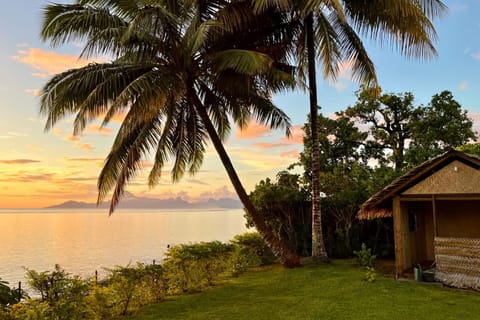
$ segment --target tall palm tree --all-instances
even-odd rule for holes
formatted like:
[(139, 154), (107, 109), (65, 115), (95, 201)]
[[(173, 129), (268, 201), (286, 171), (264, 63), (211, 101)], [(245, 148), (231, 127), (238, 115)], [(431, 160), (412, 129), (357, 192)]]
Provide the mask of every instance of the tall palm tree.
[[(230, 129), (230, 119), (242, 129), (252, 118), (273, 128), (283, 128), (289, 133), (290, 124), (287, 116), (270, 101), (271, 94), (294, 86), (293, 69), (287, 64), (286, 57), (291, 47), (286, 40), (290, 35), (275, 27), (282, 14), (275, 10), (267, 10), (261, 15), (254, 14), (249, 2), (232, 2), (225, 0), (172, 1), (168, 0), (79, 0), (74, 4), (50, 4), (45, 9), (41, 36), (55, 46), (73, 40), (80, 40), (86, 43), (81, 56), (88, 57), (98, 54), (107, 54), (113, 57), (112, 62), (90, 64), (81, 68), (68, 70), (53, 77), (42, 89), (40, 112), (47, 116), (46, 129), (50, 129), (61, 119), (70, 114), (75, 114), (74, 133), (80, 133), (89, 122), (103, 115), (103, 125), (107, 124), (118, 113), (126, 113), (98, 179), (99, 202), (113, 190), (110, 209), (112, 214), (124, 191), (124, 187), (141, 167), (142, 161), (154, 150), (154, 164), (148, 178), (151, 188), (158, 183), (163, 167), (171, 158), (173, 162), (171, 177), (174, 182), (179, 181), (186, 171), (194, 175), (202, 164), (207, 140), (211, 140), (239, 197), (258, 230), (283, 264), (287, 266), (299, 266), (298, 256), (290, 251), (268, 228), (253, 206), (222, 143)], [(235, 17), (241, 17), (242, 24), (235, 23)]]
[(318, 139), (318, 105), (316, 79), (316, 61), (319, 60), (323, 66), (323, 77), (336, 79), (340, 64), (346, 62), (350, 63), (353, 78), (367, 85), (378, 87), (374, 64), (370, 59), (359, 34), (369, 37), (382, 43), (386, 42), (408, 57), (421, 58), (430, 58), (436, 55), (433, 41), (437, 38), (431, 19), (444, 13), (445, 7), (440, 0), (375, 0), (371, 1), (345, 0), (309, 0), (298, 2), (287, 0), (254, 0), (257, 13), (273, 6), (291, 12), (293, 26), (302, 28), (296, 43), (298, 49), (296, 58), (300, 69), (299, 75), (303, 79), (307, 78), (310, 101), (310, 111), (312, 150), (312, 258), (325, 261), (328, 259), (323, 240), (321, 220), (320, 176), (320, 153)]

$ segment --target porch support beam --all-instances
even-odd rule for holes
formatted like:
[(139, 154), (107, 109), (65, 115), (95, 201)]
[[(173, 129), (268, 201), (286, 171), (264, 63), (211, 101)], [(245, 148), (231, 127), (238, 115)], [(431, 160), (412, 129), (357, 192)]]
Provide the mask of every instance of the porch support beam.
[(393, 217), (394, 231), (395, 253), (395, 259), (396, 277), (397, 279), (403, 275), (404, 267), (404, 256), (402, 227), (401, 206), (400, 197), (396, 195), (393, 199)]

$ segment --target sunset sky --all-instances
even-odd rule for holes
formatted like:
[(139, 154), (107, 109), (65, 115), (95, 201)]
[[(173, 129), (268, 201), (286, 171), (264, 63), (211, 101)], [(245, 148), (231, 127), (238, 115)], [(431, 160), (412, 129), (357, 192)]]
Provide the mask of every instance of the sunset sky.
[[(96, 180), (104, 159), (108, 152), (119, 124), (114, 123), (100, 130), (99, 123), (92, 123), (83, 135), (73, 137), (71, 119), (66, 119), (50, 132), (44, 132), (44, 120), (38, 114), (39, 105), (38, 92), (49, 77), (66, 69), (83, 65), (88, 62), (78, 59), (79, 47), (74, 44), (54, 49), (40, 40), (41, 10), (49, 1), (35, 0), (3, 1), (0, 17), (0, 208), (29, 208), (42, 207), (70, 200), (94, 202), (96, 198)], [(480, 0), (464, 1), (444, 1), (449, 8), (448, 14), (435, 22), (439, 36), (437, 46), (439, 57), (431, 61), (406, 60), (389, 47), (381, 47), (365, 39), (366, 45), (376, 66), (381, 85), (384, 91), (398, 93), (410, 91), (415, 95), (417, 104), (427, 104), (433, 94), (446, 90), (451, 90), (454, 96), (476, 121), (475, 129), (480, 132)], [(275, 101), (290, 117), (294, 126), (293, 135), (289, 140), (280, 132), (272, 132), (253, 123), (246, 131), (241, 132), (234, 130), (228, 140), (226, 147), (247, 190), (251, 190), (260, 180), (275, 174), (295, 161), (302, 148), (302, 134), (301, 127), (306, 120), (308, 101), (306, 94), (301, 91), (274, 97)], [(151, 191), (146, 184), (145, 175), (148, 171), (140, 175), (127, 189), (136, 195), (162, 198), (179, 197), (192, 201), (209, 198), (234, 197), (233, 189), (213, 149), (209, 147), (201, 172), (193, 177), (186, 175), (181, 183), (172, 184), (166, 174), (161, 184)], [(349, 80), (347, 69), (335, 83), (320, 80), (319, 91), (319, 103), (324, 114), (330, 115), (353, 104), (358, 86)]]

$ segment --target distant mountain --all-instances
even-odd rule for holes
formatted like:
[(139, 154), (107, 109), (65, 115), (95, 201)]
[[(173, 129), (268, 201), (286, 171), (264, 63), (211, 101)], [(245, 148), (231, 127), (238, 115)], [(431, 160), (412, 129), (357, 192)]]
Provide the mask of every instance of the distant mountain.
[[(199, 202), (189, 202), (179, 198), (160, 199), (156, 198), (137, 197), (130, 193), (126, 193), (124, 198), (120, 202), (117, 208), (122, 209), (239, 209), (244, 207), (239, 200), (231, 198), (215, 199), (210, 199)], [(90, 203), (70, 200), (60, 204), (47, 207), (45, 209), (82, 209), (109, 208), (109, 202), (103, 202), (98, 206), (94, 203)]]

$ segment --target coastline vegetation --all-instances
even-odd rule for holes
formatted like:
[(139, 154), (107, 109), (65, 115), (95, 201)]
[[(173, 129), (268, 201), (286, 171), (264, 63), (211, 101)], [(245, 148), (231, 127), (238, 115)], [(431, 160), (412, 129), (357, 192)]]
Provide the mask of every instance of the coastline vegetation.
[(167, 297), (200, 292), (229, 278), (239, 276), (249, 268), (273, 263), (277, 260), (258, 233), (248, 233), (234, 237), (229, 244), (217, 241), (178, 245), (172, 247), (167, 251), (165, 260), (160, 264), (147, 265), (139, 263), (135, 265), (119, 266), (107, 270), (108, 274), (105, 279), (85, 278), (70, 274), (56, 264), (52, 271), (39, 271), (27, 269), (26, 274), (32, 293), (32, 298), (25, 295), (20, 298), (16, 289), (9, 288), (7, 283), (0, 281), (0, 319), (4, 320), (97, 319), (107, 320), (116, 319), (136, 312), (144, 306), (163, 301)]

